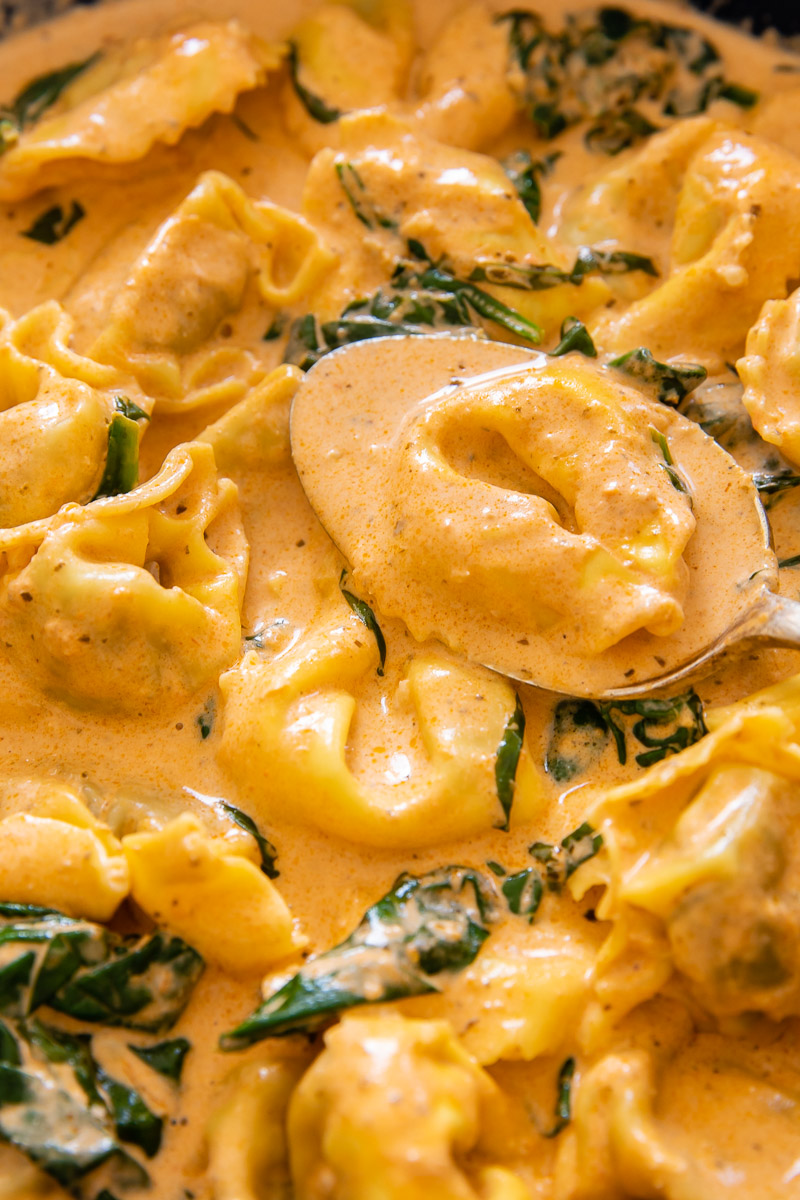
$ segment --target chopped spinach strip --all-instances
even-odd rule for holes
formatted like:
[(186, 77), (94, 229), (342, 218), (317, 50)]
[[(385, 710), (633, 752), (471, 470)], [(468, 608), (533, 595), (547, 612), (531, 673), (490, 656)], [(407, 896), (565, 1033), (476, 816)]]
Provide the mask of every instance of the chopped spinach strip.
[(497, 750), (495, 765), (495, 777), (497, 794), (504, 816), (504, 820), (500, 828), (508, 830), (514, 794), (517, 768), (523, 745), (525, 726), (525, 715), (519, 698), (517, 695), (514, 712), (508, 720), (500, 743)]
[(20, 134), (24, 129), (38, 121), (47, 109), (53, 105), (72, 82), (97, 61), (100, 55), (96, 53), (83, 60), (68, 64), (54, 71), (37, 76), (26, 85), (9, 105), (0, 107), (0, 154), (6, 150), (17, 141)]
[(223, 801), (219, 805), (220, 809), (238, 826), (253, 837), (258, 846), (261, 858), (261, 870), (269, 879), (276, 879), (280, 874), (275, 865), (277, 851), (275, 847), (260, 831), (257, 825), (248, 815), (237, 808)]
[(196, 724), (199, 730), (201, 739), (205, 740), (209, 737), (213, 730), (216, 717), (216, 699), (212, 695), (206, 702), (201, 712), (196, 718)]
[(550, 356), (560, 356), (574, 351), (593, 358), (597, 356), (597, 351), (592, 338), (585, 325), (575, 317), (567, 317), (562, 323), (560, 334), (561, 340), (555, 348), (549, 352)]
[(557, 1082), (557, 1096), (555, 1110), (555, 1123), (543, 1136), (547, 1138), (555, 1138), (568, 1125), (571, 1119), (571, 1096), (576, 1064), (574, 1057), (569, 1057), (564, 1061), (559, 1071)]
[(786, 558), (778, 560), (778, 568), (794, 568), (800, 565), (800, 553)]
[(385, 639), (372, 609), (362, 600), (357, 597), (350, 591), (344, 587), (344, 582), (347, 572), (345, 568), (340, 575), (339, 586), (343, 596), (351, 609), (373, 635), (376, 641), (380, 658), (377, 674), (383, 677), (386, 658), (386, 644)]
[(626, 251), (601, 251), (588, 246), (579, 247), (573, 268), (564, 270), (552, 264), (520, 264), (501, 262), (481, 263), (472, 270), (469, 277), (470, 281), (485, 282), (517, 289), (537, 291), (548, 290), (564, 283), (579, 286), (585, 277), (590, 274), (613, 275), (639, 271), (653, 277), (658, 277), (658, 269), (649, 257)]
[(651, 437), (654, 443), (659, 447), (663, 460), (663, 468), (674, 489), (686, 495), (692, 500), (687, 486), (675, 465), (665, 434), (651, 427)]
[(609, 361), (607, 366), (633, 378), (639, 387), (650, 392), (657, 400), (675, 408), (707, 377), (707, 369), (700, 364), (688, 363), (660, 363), (646, 347), (639, 347)]
[(603, 751), (607, 743), (609, 733), (607, 723), (595, 702), (589, 700), (575, 699), (566, 699), (558, 702), (554, 712), (553, 725), (545, 757), (545, 771), (558, 783), (567, 782), (576, 776), (584, 773)]
[(175, 1083), (179, 1084), (186, 1056), (191, 1048), (191, 1044), (184, 1036), (157, 1043), (151, 1046), (137, 1046), (129, 1043), (128, 1048), (142, 1061), (154, 1071)]
[(708, 733), (705, 723), (703, 703), (693, 688), (684, 693), (668, 698), (650, 698), (614, 701), (562, 700), (555, 707), (553, 725), (545, 761), (545, 769), (556, 782), (565, 782), (586, 771), (605, 749), (610, 735), (613, 739), (619, 763), (624, 765), (628, 758), (628, 734), (646, 749), (635, 756), (636, 764), (646, 767), (697, 742)]
[(757, 101), (757, 93), (725, 79), (715, 45), (691, 29), (636, 16), (621, 7), (603, 7), (566, 15), (562, 30), (548, 30), (539, 14), (516, 9), (495, 18), (508, 25), (510, 84), (540, 137), (552, 139), (576, 123), (593, 122), (584, 138), (588, 149), (613, 155), (656, 131), (656, 126), (636, 105), (641, 101), (658, 102), (664, 116), (687, 115), (703, 111), (719, 97), (747, 109)]
[(544, 870), (544, 882), (548, 891), (558, 893), (570, 877), (582, 864), (595, 856), (603, 845), (602, 835), (596, 832), (588, 822), (585, 822), (564, 837), (559, 844), (536, 842), (529, 846), (529, 852), (541, 865)]
[(156, 1032), (170, 1028), (182, 1012), (203, 969), (202, 957), (181, 939), (159, 931), (140, 937), (118, 935), (94, 923), (37, 907), (0, 903), (0, 945), (3, 954), (0, 969), (0, 1013), (7, 1017), (25, 1018), (43, 1005), (88, 1022)]
[(534, 223), (538, 223), (541, 213), (541, 193), (540, 180), (551, 173), (557, 160), (561, 157), (560, 152), (551, 153), (540, 159), (533, 159), (527, 150), (519, 150), (505, 159), (501, 164), (506, 174), (514, 186), (519, 197)]
[(397, 226), (396, 222), (378, 209), (369, 199), (366, 193), (366, 188), (355, 164), (339, 162), (335, 167), (336, 174), (343, 191), (357, 219), (370, 230), (376, 227), (395, 230)]
[(329, 124), (338, 120), (343, 114), (341, 110), (328, 104), (320, 97), (316, 95), (302, 84), (299, 77), (300, 64), (297, 45), (290, 41), (288, 59), (291, 81), (298, 98), (309, 115), (316, 121), (322, 124)]
[(340, 1011), (359, 1005), (385, 1002), (440, 990), (434, 977), (459, 971), (473, 962), (498, 916), (496, 889), (488, 877), (476, 870), (453, 865), (418, 877), (402, 874), (387, 894), (367, 910), (355, 931), (341, 944), (309, 960), (289, 981), (268, 998), (246, 1020), (219, 1040), (222, 1050), (239, 1050), (265, 1037), (317, 1030)]
[(78, 200), (73, 200), (69, 212), (66, 213), (60, 204), (52, 206), (39, 215), (33, 222), (30, 227), (22, 232), (22, 236), (48, 246), (56, 244), (65, 238), (78, 222), (85, 217), (85, 210)]
[[(139, 443), (140, 437), (138, 425), (139, 417), (132, 418), (120, 409), (119, 400), (114, 402), (118, 410), (112, 416), (108, 429), (107, 456), (103, 474), (94, 499), (128, 493), (137, 485), (139, 470)], [(132, 402), (124, 401), (128, 407)]]
[(262, 338), (263, 341), (271, 341), (279, 339), (283, 332), (286, 324), (286, 318), (283, 313), (277, 314), (268, 328), (265, 332)]
[(148, 413), (137, 404), (126, 397), (121, 395), (115, 395), (114, 400), (115, 410), (130, 420), (137, 421), (143, 420), (148, 421), (150, 420)]
[(755, 486), (760, 495), (775, 496), (783, 493), (800, 485), (800, 475), (789, 469), (773, 472), (755, 472), (752, 477)]
[(636, 109), (630, 107), (617, 111), (604, 113), (584, 134), (584, 142), (588, 150), (602, 152), (610, 156), (615, 156), (636, 143), (658, 131), (659, 127), (655, 125)]
[(508, 904), (509, 910), (516, 915), (526, 916), (531, 924), (540, 904), (544, 889), (540, 873), (536, 868), (527, 868), (506, 877), (501, 885), (501, 890)]
[(76, 1196), (97, 1200), (108, 1193), (107, 1184), (123, 1188), (148, 1186), (148, 1173), (122, 1146), (123, 1141), (138, 1146), (151, 1156), (159, 1149), (163, 1123), (133, 1089), (111, 1078), (93, 1059), (90, 1036), (72, 1034), (44, 1025), (36, 1019), (12, 1028), (2, 1023), (0, 1038), (0, 1138), (15, 1146), (39, 1167)]

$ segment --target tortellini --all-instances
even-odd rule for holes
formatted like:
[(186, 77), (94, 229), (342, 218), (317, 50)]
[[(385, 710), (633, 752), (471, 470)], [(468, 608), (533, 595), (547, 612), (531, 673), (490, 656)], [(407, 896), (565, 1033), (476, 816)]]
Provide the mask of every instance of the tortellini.
[(294, 936), (290, 911), (272, 882), (259, 870), (256, 844), (232, 842), (223, 837), (210, 837), (197, 818), (186, 812), (159, 831), (129, 834), (121, 843), (130, 869), (132, 898), (154, 921), (188, 941), (206, 960), (233, 974), (263, 973), (276, 962), (293, 955), (303, 943)]
[[(344, 304), (385, 284), (395, 262), (404, 255), (409, 238), (421, 244), (433, 262), (443, 257), (464, 278), (483, 263), (521, 267), (551, 263), (562, 269), (571, 267), (573, 258), (536, 228), (499, 163), (493, 158), (456, 149), (415, 133), (411, 124), (379, 112), (356, 115), (341, 121), (339, 150), (322, 150), (311, 163), (304, 192), (303, 212), (340, 254), (339, 268), (319, 291), (315, 309), (324, 316), (337, 314)], [(528, 291), (491, 281), (480, 286), (550, 334), (556, 332), (566, 315), (582, 316), (606, 301), (611, 294), (604, 280), (590, 275), (577, 284), (562, 282), (543, 291)]]
[(326, 1035), (326, 1048), (304, 1076), (293, 1095), (289, 1108), (288, 1131), (291, 1168), (297, 1200), (356, 1200), (370, 1196), (386, 1200), (506, 1200), (528, 1200), (528, 1188), (512, 1171), (485, 1161), (502, 1152), (502, 1093), (461, 1047), (445, 1021), (411, 1021), (393, 1014), (374, 1016), (349, 1016)]
[(247, 546), (239, 519), (236, 488), (229, 480), (217, 478), (211, 446), (194, 443), (171, 450), (159, 474), (127, 495), (98, 500), (84, 508), (67, 504), (56, 517), (7, 532), (0, 543), (7, 565), (0, 586), (0, 626), (9, 656), (47, 690), (76, 703), (134, 713), (157, 703), (175, 703), (203, 685), (212, 686), (220, 670), (237, 658), (240, 642), (240, 611), (247, 571)]
[(0, 198), (11, 201), (76, 177), (89, 161), (101, 164), (129, 163), (143, 157), (157, 142), (173, 146), (186, 130), (202, 124), (213, 112), (231, 112), (240, 93), (255, 87), (281, 62), (281, 53), (256, 39), (234, 21), (225, 23), (202, 22), (160, 39), (145, 39), (106, 54), (76, 79), (62, 97), (59, 105), (29, 130), (23, 131), (18, 142), (0, 159)]
[[(793, 820), (800, 769), (800, 747), (797, 740), (798, 682), (736, 706), (722, 714), (715, 730), (693, 747), (651, 769), (638, 780), (612, 790), (598, 802), (593, 819), (602, 828), (610, 874), (609, 889), (598, 908), (598, 915), (615, 923), (599, 962), (597, 996), (607, 1015), (626, 1010), (661, 988), (675, 971), (701, 1008), (721, 1018), (758, 1010), (776, 1020), (800, 1013), (800, 958), (797, 953), (800, 907), (797, 902), (800, 855)], [(588, 871), (583, 884), (597, 882)], [(604, 869), (599, 857), (594, 869)]]
[[(427, 764), (404, 782), (366, 784), (353, 773), (347, 759), (347, 741), (357, 702), (354, 694), (380, 663), (376, 641), (357, 615), (345, 611), (343, 601), (336, 612), (324, 618), (274, 663), (264, 662), (254, 650), (220, 680), (225, 704), (221, 758), (259, 812), (284, 821), (310, 825), (360, 844), (387, 847), (415, 847), (463, 837), (504, 823), (495, 774), (497, 751), (515, 707), (514, 691), (506, 681), (476, 667), (421, 650), (412, 659), (393, 701), (408, 706), (418, 723)], [(519, 780), (515, 811), (525, 811), (525, 784)]]
[(765, 303), (758, 321), (749, 332), (746, 345), (746, 354), (737, 365), (744, 387), (743, 402), (757, 431), (765, 440), (778, 446), (782, 453), (793, 462), (800, 464), (800, 287), (787, 300), (772, 300)]
[(129, 891), (129, 872), (122, 845), (106, 826), (94, 817), (73, 789), (55, 780), (6, 782), (0, 800), (0, 896), (6, 901), (53, 907), (72, 916), (107, 922)]
[(181, 412), (203, 405), (236, 402), (267, 373), (256, 351), (227, 346), (224, 338), (213, 340), (221, 321), (239, 311), (251, 286), (269, 306), (278, 307), (296, 302), (327, 273), (334, 259), (311, 227), (300, 217), (268, 201), (251, 201), (236, 183), (219, 172), (208, 172), (152, 239), (112, 303), (109, 322), (90, 351), (91, 356), (131, 373), (163, 412)]
[(292, 80), (287, 80), (282, 93), (282, 106), (288, 129), (299, 138), (304, 148), (313, 154), (327, 144), (336, 143), (339, 133), (338, 116), (354, 109), (361, 110), (396, 103), (404, 93), (413, 51), (411, 7), (406, 0), (335, 0), (319, 7), (294, 27), (290, 34)]
[(74, 377), (66, 377), (49, 365), (23, 353), (15, 346), (18, 326), (10, 322), (0, 337), (0, 435), (4, 447), (0, 470), (0, 527), (8, 527), (50, 516), (67, 503), (90, 501), (100, 485), (106, 463), (109, 429), (115, 409), (113, 397)]
[(621, 351), (645, 344), (656, 356), (695, 356), (717, 368), (741, 353), (745, 337), (765, 300), (786, 295), (787, 281), (800, 275), (800, 160), (778, 146), (740, 132), (719, 131), (702, 144), (688, 166), (678, 201), (670, 253), (671, 273), (664, 283), (618, 316), (611, 312), (596, 323), (595, 331), (601, 344)]

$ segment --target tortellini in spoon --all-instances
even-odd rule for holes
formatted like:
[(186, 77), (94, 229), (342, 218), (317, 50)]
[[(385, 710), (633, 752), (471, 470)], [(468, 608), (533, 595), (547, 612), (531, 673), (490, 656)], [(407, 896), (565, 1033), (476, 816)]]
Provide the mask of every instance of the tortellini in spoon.
[(575, 353), (560, 359), (478, 339), (429, 336), (362, 343), (327, 356), (309, 374), (294, 399), (291, 430), (293, 454), (303, 486), (316, 512), (352, 566), (355, 585), (375, 598), (380, 613), (401, 618), (417, 640), (435, 636), (456, 650), (509, 676), (568, 693), (594, 695), (642, 683), (693, 658), (724, 632), (775, 577), (775, 560), (767, 541), (765, 520), (750, 479), (698, 426), (619, 381), (618, 374)]

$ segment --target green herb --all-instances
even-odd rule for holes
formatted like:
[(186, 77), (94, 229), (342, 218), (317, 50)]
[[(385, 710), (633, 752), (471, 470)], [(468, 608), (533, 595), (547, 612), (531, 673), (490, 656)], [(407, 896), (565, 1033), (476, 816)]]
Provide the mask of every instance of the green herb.
[(657, 132), (659, 127), (650, 122), (644, 115), (634, 108), (626, 108), (620, 111), (606, 112), (584, 133), (584, 143), (589, 151), (605, 153), (610, 156), (615, 156), (625, 149)]
[(143, 420), (148, 421), (150, 420), (149, 414), (137, 404), (126, 397), (121, 395), (115, 395), (114, 400), (115, 410), (130, 420), (137, 421)]
[(574, 1057), (570, 1057), (565, 1060), (560, 1069), (557, 1081), (557, 1098), (555, 1110), (556, 1121), (552, 1128), (542, 1135), (547, 1138), (554, 1138), (564, 1129), (571, 1119), (571, 1093), (576, 1064)]
[(527, 150), (519, 150), (505, 159), (501, 164), (506, 174), (514, 186), (521, 201), (534, 222), (538, 223), (541, 212), (541, 195), (540, 180), (551, 173), (555, 163), (561, 156), (560, 152), (552, 153), (540, 159), (533, 159)]
[(500, 828), (508, 830), (514, 794), (516, 774), (523, 743), (525, 727), (525, 716), (519, 697), (517, 696), (514, 710), (505, 727), (503, 735), (497, 750), (495, 765), (495, 777), (497, 793), (504, 816), (504, 821)]
[(365, 185), (357, 169), (353, 163), (338, 162), (335, 167), (336, 176), (357, 219), (370, 230), (378, 227), (393, 230), (397, 229), (397, 223), (374, 205), (368, 198)]
[(684, 398), (707, 378), (707, 369), (701, 365), (692, 363), (664, 363), (657, 361), (647, 348), (639, 347), (607, 362), (608, 366), (635, 379), (638, 386), (651, 392), (658, 401), (673, 407), (678, 406)]
[(619, 762), (624, 765), (627, 760), (626, 730), (617, 717), (639, 717), (632, 725), (631, 734), (648, 750), (635, 756), (637, 765), (646, 767), (661, 760), (671, 753), (677, 753), (698, 741), (707, 734), (702, 701), (693, 688), (684, 693), (670, 698), (652, 698), (598, 702), (598, 707), (614, 739)]
[(276, 315), (271, 324), (264, 334), (262, 340), (267, 341), (277, 340), (283, 333), (286, 323), (286, 318), (284, 314)]
[(587, 770), (592, 761), (599, 757), (607, 743), (609, 734), (607, 723), (596, 703), (589, 700), (567, 699), (559, 702), (555, 708), (553, 726), (545, 757), (545, 770), (558, 783), (566, 782)]
[(81, 74), (97, 61), (100, 55), (96, 53), (84, 60), (72, 63), (34, 78), (21, 90), (9, 106), (0, 109), (0, 154), (15, 143), (23, 130), (40, 119), (44, 112), (56, 102), (67, 87)]
[(778, 568), (793, 568), (800, 565), (800, 553), (787, 558), (778, 560)]
[(179, 1037), (174, 1039), (160, 1042), (151, 1046), (137, 1046), (130, 1043), (128, 1047), (136, 1056), (153, 1070), (175, 1083), (179, 1083), (181, 1077), (185, 1059), (191, 1047), (191, 1043), (184, 1037)]
[(146, 414), (131, 402), (117, 397), (114, 402), (117, 410), (112, 417), (108, 429), (108, 437), (106, 461), (103, 474), (94, 499), (128, 493), (137, 485), (139, 471), (139, 444), (140, 436), (138, 422), (141, 418), (128, 416), (127, 411), (133, 406), (147, 420)]
[(231, 114), (231, 119), (235, 125), (247, 140), (254, 142), (259, 142), (260, 138), (253, 130), (236, 112)]
[(779, 495), (800, 485), (800, 475), (789, 468), (772, 473), (768, 472), (755, 472), (752, 477), (755, 486), (760, 495), (766, 495), (770, 496)]
[(593, 358), (597, 356), (597, 351), (592, 338), (585, 325), (575, 317), (568, 317), (562, 322), (560, 334), (561, 339), (557, 346), (550, 352), (550, 356), (560, 356), (574, 351)]
[(471, 273), (469, 280), (460, 280), (443, 267), (432, 265), (418, 275), (417, 282), (421, 289), (439, 293), (453, 304), (460, 320), (453, 323), (468, 324), (469, 309), (493, 322), (531, 344), (538, 345), (541, 339), (541, 331), (538, 326), (488, 293), (473, 285), (479, 268)]
[(322, 124), (329, 124), (335, 122), (343, 115), (341, 110), (328, 104), (321, 98), (313, 93), (302, 84), (299, 77), (299, 61), (298, 48), (294, 42), (289, 42), (288, 60), (291, 80), (298, 98), (310, 116), (316, 121)]
[(714, 45), (691, 29), (635, 16), (623, 8), (607, 7), (566, 16), (562, 30), (549, 30), (538, 15), (515, 9), (495, 19), (508, 24), (510, 69), (509, 79), (522, 111), (528, 114), (540, 137), (551, 139), (580, 122), (593, 122), (584, 137), (589, 149), (613, 155), (656, 131), (656, 127), (636, 106), (640, 100), (658, 101), (665, 115), (683, 115), (703, 111), (714, 100), (721, 97), (746, 108), (756, 102), (757, 94), (725, 79), (720, 70), (720, 56)]
[(516, 915), (528, 916), (529, 923), (533, 923), (534, 917), (539, 907), (543, 893), (543, 886), (541, 877), (536, 868), (527, 868), (505, 878), (501, 886), (501, 890), (507, 901), (510, 911)]
[(508, 872), (506, 870), (500, 863), (492, 860), (488, 860), (485, 865), (490, 869), (495, 876), (502, 877), (506, 876)]
[(344, 568), (339, 578), (339, 586), (343, 596), (352, 610), (374, 636), (378, 647), (380, 661), (377, 670), (378, 676), (383, 676), (386, 657), (386, 644), (385, 639), (372, 609), (362, 600), (357, 597), (343, 586), (347, 572)]
[(123, 937), (96, 924), (37, 907), (0, 903), (0, 945), (2, 952), (0, 971), (0, 1012), (6, 1016), (24, 1018), (44, 1004), (79, 1020), (156, 1032), (170, 1028), (184, 1008), (203, 969), (203, 959), (181, 939), (158, 931), (142, 937)]
[(200, 734), (202, 740), (206, 740), (212, 733), (216, 717), (216, 700), (212, 695), (206, 702), (201, 713), (197, 716), (196, 721)]
[(69, 213), (65, 214), (64, 210), (61, 205), (55, 205), (41, 213), (33, 222), (29, 228), (22, 232), (22, 236), (46, 245), (52, 245), (56, 244), (65, 238), (76, 224), (85, 216), (85, 209), (77, 200), (73, 200)]
[(221, 1039), (220, 1044), (224, 1050), (240, 1049), (266, 1037), (316, 1030), (337, 1013), (358, 1005), (386, 1002), (440, 990), (435, 978), (459, 971), (473, 962), (497, 918), (495, 886), (479, 871), (461, 867), (447, 867), (420, 877), (402, 874), (389, 892), (367, 911), (355, 931), (336, 947), (309, 960), (285, 985), (266, 999), (252, 1015)]
[(651, 427), (651, 439), (659, 447), (664, 461), (663, 467), (673, 487), (678, 491), (689, 496), (689, 492), (687, 487), (675, 466), (665, 434)]
[(580, 286), (586, 276), (591, 274), (614, 275), (638, 271), (657, 277), (658, 271), (651, 258), (626, 251), (607, 252), (585, 246), (579, 248), (573, 268), (566, 271), (552, 264), (519, 264), (504, 262), (483, 262), (471, 270), (469, 281), (490, 283), (522, 290), (543, 291), (564, 284)]
[(238, 826), (253, 837), (258, 846), (261, 858), (261, 870), (269, 879), (276, 879), (280, 873), (275, 866), (277, 851), (273, 844), (261, 833), (257, 825), (248, 815), (232, 805), (222, 801), (219, 806), (224, 813)]
[[(19, 1025), (14, 1033), (3, 1024), (0, 1040), (0, 1137), (15, 1146), (46, 1173), (77, 1196), (101, 1198), (107, 1182), (123, 1187), (146, 1187), (150, 1182), (146, 1171), (121, 1145), (125, 1140), (155, 1153), (160, 1142), (162, 1120), (154, 1115), (134, 1091), (118, 1083), (101, 1070), (92, 1056), (90, 1037), (65, 1033), (35, 1021)], [(127, 1102), (123, 1105), (120, 1087), (125, 1090)]]
[(556, 845), (544, 842), (536, 842), (529, 846), (529, 853), (543, 866), (545, 873), (545, 881), (548, 891), (559, 893), (566, 882), (579, 867), (598, 853), (603, 844), (602, 834), (596, 833), (588, 822), (584, 822)]

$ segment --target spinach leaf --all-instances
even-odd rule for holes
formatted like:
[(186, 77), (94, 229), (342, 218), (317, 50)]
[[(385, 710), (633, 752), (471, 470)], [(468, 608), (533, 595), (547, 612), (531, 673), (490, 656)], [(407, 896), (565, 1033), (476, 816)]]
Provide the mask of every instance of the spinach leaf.
[(347, 574), (346, 568), (340, 575), (339, 586), (343, 596), (352, 610), (372, 634), (375, 638), (379, 653), (379, 665), (377, 669), (377, 674), (383, 677), (386, 658), (386, 644), (385, 639), (372, 609), (366, 603), (344, 587), (344, 580)]
[(508, 830), (513, 801), (517, 768), (523, 745), (525, 726), (525, 715), (519, 698), (517, 695), (514, 712), (508, 720), (500, 743), (497, 750), (495, 765), (495, 779), (498, 798), (504, 815), (504, 821), (500, 828)]
[(28, 229), (22, 232), (22, 236), (46, 245), (54, 245), (64, 239), (79, 221), (85, 217), (85, 210), (78, 200), (73, 200), (69, 211), (66, 215), (61, 205), (55, 205), (46, 210), (37, 217)]
[(7, 1016), (24, 1018), (44, 1004), (80, 1020), (157, 1032), (171, 1026), (180, 1015), (203, 968), (203, 959), (181, 939), (158, 931), (142, 937), (120, 936), (95, 923), (32, 907), (0, 904), (0, 944), (3, 964), (0, 968), (0, 1012)]
[(609, 361), (607, 366), (635, 379), (639, 387), (650, 392), (658, 401), (676, 408), (685, 397), (707, 378), (707, 369), (701, 365), (692, 363), (664, 363), (657, 361), (647, 348), (639, 347)]
[(498, 915), (494, 884), (477, 870), (453, 866), (418, 877), (402, 874), (388, 893), (368, 909), (355, 931), (338, 946), (309, 960), (288, 982), (266, 999), (250, 1017), (220, 1039), (221, 1049), (238, 1050), (266, 1037), (299, 1032), (314, 1032), (335, 1014), (357, 1005), (384, 1002), (440, 990), (434, 977), (458, 971), (473, 962)]
[(593, 358), (597, 356), (597, 351), (592, 338), (585, 325), (575, 317), (567, 317), (562, 323), (560, 334), (561, 340), (555, 348), (549, 352), (550, 356), (560, 356), (574, 351)]
[(654, 277), (658, 277), (658, 271), (651, 258), (626, 251), (602, 251), (587, 246), (579, 247), (573, 267), (569, 270), (564, 270), (552, 264), (519, 264), (503, 262), (482, 262), (471, 271), (469, 279), (476, 282), (488, 282), (496, 285), (525, 290), (541, 291), (550, 289), (564, 283), (579, 286), (585, 277), (590, 274), (613, 275), (639, 271)]
[(370, 230), (379, 227), (393, 230), (397, 229), (397, 223), (385, 214), (371, 202), (366, 192), (366, 187), (355, 165), (350, 162), (346, 163), (338, 162), (335, 167), (336, 176), (357, 219)]
[(660, 449), (663, 460), (663, 468), (675, 490), (687, 495), (691, 502), (691, 496), (687, 486), (676, 467), (665, 435), (659, 431), (651, 427), (651, 437), (653, 441)]
[(67, 87), (81, 74), (97, 61), (100, 54), (96, 53), (81, 61), (72, 63), (53, 71), (37, 76), (26, 85), (9, 105), (0, 108), (0, 154), (6, 150), (17, 141), (20, 134), (25, 128), (39, 120), (46, 110), (56, 102)]
[(322, 124), (328, 124), (337, 121), (343, 114), (341, 110), (333, 106), (328, 105), (322, 98), (314, 94), (301, 83), (299, 76), (300, 65), (297, 45), (290, 41), (288, 59), (291, 81), (298, 98), (307, 112), (313, 119)]
[(238, 826), (253, 837), (258, 846), (261, 857), (261, 870), (268, 878), (273, 879), (279, 877), (280, 873), (275, 866), (277, 851), (275, 847), (260, 831), (257, 825), (248, 815), (232, 805), (222, 801), (219, 805), (220, 809)]
[(551, 173), (555, 163), (561, 156), (560, 152), (551, 153), (540, 159), (533, 159), (527, 150), (519, 150), (505, 159), (501, 164), (506, 174), (514, 186), (519, 197), (534, 223), (538, 223), (541, 212), (541, 195), (540, 180)]
[(191, 1043), (185, 1037), (179, 1037), (174, 1039), (160, 1042), (150, 1046), (137, 1046), (129, 1043), (128, 1048), (153, 1070), (176, 1084), (180, 1082), (185, 1059), (191, 1048)]
[(200, 733), (201, 739), (205, 741), (212, 733), (216, 717), (216, 699), (212, 695), (205, 703), (201, 712), (196, 718), (195, 722), (198, 727)]
[(778, 568), (794, 568), (800, 565), (800, 553), (786, 558), (778, 560)]
[(268, 342), (279, 339), (284, 330), (286, 322), (285, 314), (279, 313), (275, 317), (261, 339)]
[(567, 15), (562, 29), (548, 29), (538, 15), (514, 9), (495, 18), (508, 24), (509, 56), (509, 80), (522, 110), (530, 117), (540, 137), (551, 139), (580, 122), (593, 122), (584, 137), (589, 149), (613, 155), (656, 131), (656, 127), (636, 106), (640, 100), (658, 101), (665, 116), (684, 115), (704, 111), (712, 101), (721, 97), (747, 109), (757, 101), (756, 93), (724, 78), (716, 46), (693, 30), (634, 15), (620, 7), (605, 7)]
[(557, 1097), (555, 1109), (555, 1124), (543, 1136), (547, 1138), (554, 1138), (564, 1129), (571, 1119), (571, 1095), (576, 1063), (574, 1057), (568, 1057), (560, 1067), (557, 1083)]
[(509, 910), (516, 915), (527, 916), (529, 923), (533, 923), (534, 917), (539, 907), (543, 893), (543, 886), (540, 872), (535, 868), (527, 868), (506, 877), (501, 885), (501, 890), (508, 904)]
[(558, 783), (566, 782), (587, 770), (592, 761), (598, 758), (607, 744), (609, 732), (607, 723), (596, 703), (589, 700), (566, 699), (558, 702), (554, 712), (553, 725), (545, 757), (545, 771)]
[(14, 1033), (5, 1025), (0, 1040), (0, 1137), (18, 1148), (33, 1162), (76, 1196), (100, 1199), (107, 1183), (124, 1187), (142, 1187), (150, 1184), (146, 1170), (122, 1148), (123, 1140), (149, 1146), (155, 1152), (160, 1141), (161, 1120), (153, 1114), (138, 1095), (130, 1089), (126, 1109), (109, 1101), (107, 1087), (122, 1087), (101, 1070), (92, 1056), (90, 1037), (66, 1033), (35, 1021), (18, 1025)]
[(752, 477), (755, 486), (760, 495), (774, 496), (779, 495), (800, 485), (800, 475), (789, 468), (775, 472), (755, 472)]
[(115, 412), (109, 425), (106, 463), (100, 483), (94, 498), (128, 493), (135, 487), (138, 480), (140, 435), (138, 425), (139, 420), (149, 420), (148, 416), (139, 406), (123, 397), (117, 396), (115, 400)]
[(559, 893), (566, 882), (579, 867), (598, 853), (603, 844), (602, 835), (596, 832), (588, 822), (584, 822), (572, 832), (568, 834), (556, 845), (544, 842), (536, 842), (529, 846), (529, 853), (544, 867), (544, 881), (549, 892)]
[(154, 1157), (160, 1148), (164, 1121), (154, 1113), (135, 1090), (126, 1084), (114, 1079), (98, 1066), (96, 1070), (96, 1079), (112, 1118), (117, 1135), (121, 1141), (139, 1146), (149, 1158)]
[(584, 143), (589, 151), (602, 152), (610, 156), (615, 156), (636, 143), (658, 131), (659, 127), (655, 125), (636, 109), (629, 107), (619, 111), (612, 111), (601, 114), (600, 118), (584, 133)]
[(702, 701), (693, 688), (672, 698), (651, 698), (598, 702), (598, 707), (614, 739), (619, 762), (624, 765), (627, 760), (626, 729), (619, 721), (618, 717), (638, 717), (630, 731), (637, 741), (649, 749), (635, 756), (636, 764), (646, 767), (661, 760), (671, 753), (677, 753), (698, 741), (707, 734)]

